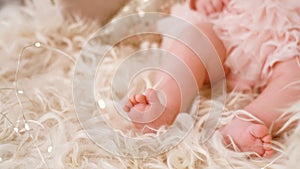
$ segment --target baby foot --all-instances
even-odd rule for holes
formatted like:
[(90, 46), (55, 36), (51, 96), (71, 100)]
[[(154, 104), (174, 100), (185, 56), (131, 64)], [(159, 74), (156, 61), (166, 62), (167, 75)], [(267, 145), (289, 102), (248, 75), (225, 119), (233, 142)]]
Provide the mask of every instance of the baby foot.
[[(161, 101), (158, 96), (158, 91), (156, 90), (151, 89), (147, 89), (145, 93), (146, 94), (142, 94), (132, 95), (129, 99), (127, 103), (124, 107), (124, 111), (127, 112), (129, 117), (137, 129), (144, 129), (144, 132), (148, 133), (149, 132), (153, 132), (155, 131), (150, 129), (157, 129), (163, 125), (171, 125), (177, 113), (168, 106), (166, 101), (163, 100)], [(148, 128), (144, 128), (147, 124)]]
[(241, 120), (237, 118), (235, 118), (221, 130), (227, 144), (231, 143), (228, 136), (230, 136), (241, 151), (246, 152), (255, 152), (261, 156), (264, 157), (270, 157), (274, 152), (275, 151), (271, 148), (271, 144), (272, 138), (268, 131), (268, 128), (264, 125), (260, 124), (256, 124), (252, 122), (246, 121)]

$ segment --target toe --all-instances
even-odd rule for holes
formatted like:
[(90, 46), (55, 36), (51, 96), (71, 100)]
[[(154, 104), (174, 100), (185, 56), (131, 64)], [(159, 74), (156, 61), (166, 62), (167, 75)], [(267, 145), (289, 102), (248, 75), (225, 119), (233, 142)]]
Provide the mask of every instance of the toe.
[(251, 135), (257, 138), (264, 138), (264, 137), (269, 135), (268, 130), (268, 128), (267, 127), (263, 125), (255, 124), (256, 125), (252, 125), (248, 128), (250, 133), (251, 133)]
[(129, 106), (125, 105), (123, 108), (123, 109), (125, 112), (129, 112), (130, 110)]
[(154, 103), (159, 103), (159, 100), (157, 91), (156, 91), (152, 89), (147, 89), (146, 94), (145, 94), (147, 99), (149, 103), (156, 104)]
[(135, 97), (137, 95), (132, 95), (129, 99), (130, 102), (132, 106), (133, 106), (138, 103)]
[(190, 0), (189, 3), (191, 4), (189, 4), (191, 8), (191, 9), (196, 10), (196, 0)]
[(147, 103), (147, 99), (146, 99), (145, 95), (139, 94), (135, 96), (135, 100), (139, 103)]
[(124, 105), (123, 109), (125, 112), (129, 112), (130, 110), (133, 106), (133, 105), (130, 99), (129, 99), (125, 105)]
[(261, 156), (266, 157), (267, 157), (267, 158), (272, 156), (274, 154), (274, 150), (266, 150), (264, 154)]
[(207, 14), (210, 14), (214, 12), (214, 7), (210, 4), (208, 4), (205, 9), (206, 9)]
[(263, 143), (263, 146), (264, 150), (268, 151), (271, 150), (272, 150), (271, 145), (270, 143)]
[(150, 88), (146, 90), (145, 93), (146, 96), (150, 96), (154, 91), (155, 93), (155, 90), (151, 88)]
[(266, 143), (271, 143), (272, 139), (271, 135), (267, 134), (269, 135), (264, 136), (262, 139), (263, 142)]
[(125, 112), (129, 112), (130, 111), (130, 107), (126, 105), (123, 107), (123, 109)]
[(218, 0), (214, 0), (210, 2), (213, 4), (213, 5), (215, 9), (215, 11), (221, 11), (222, 9), (222, 4), (223, 6), (222, 2), (221, 2)]
[(223, 2), (226, 6), (228, 4), (230, 0), (223, 0)]

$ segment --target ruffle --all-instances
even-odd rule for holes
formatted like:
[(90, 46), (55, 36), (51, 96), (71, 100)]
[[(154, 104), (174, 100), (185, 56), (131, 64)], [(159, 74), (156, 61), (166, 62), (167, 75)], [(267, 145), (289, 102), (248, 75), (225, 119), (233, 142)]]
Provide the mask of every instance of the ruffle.
[(248, 81), (248, 84), (255, 88), (261, 87), (265, 85), (272, 72), (272, 67), (275, 63), (289, 59), (299, 55), (300, 51), (300, 4), (298, 0), (253, 0), (249, 1), (241, 0), (231, 0), (225, 9), (220, 14), (214, 14), (210, 16), (206, 16), (200, 12), (192, 10), (188, 4), (174, 6), (172, 10), (172, 14), (183, 18), (194, 24), (201, 22), (210, 22), (214, 24), (214, 28), (217, 34), (224, 44), (226, 48), (228, 55), (225, 65), (230, 68), (231, 72), (229, 76), (234, 77), (234, 78), (237, 84), (240, 78), (243, 81)]

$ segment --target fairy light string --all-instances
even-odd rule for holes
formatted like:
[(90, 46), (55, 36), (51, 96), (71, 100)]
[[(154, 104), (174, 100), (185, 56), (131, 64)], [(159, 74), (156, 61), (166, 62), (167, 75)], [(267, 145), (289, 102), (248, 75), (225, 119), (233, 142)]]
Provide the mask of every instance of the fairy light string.
[[(17, 120), (15, 123), (7, 117), (7, 113), (3, 112), (1, 112), (1, 119), (6, 119), (13, 129), (18, 135), (19, 136), (21, 136), (21, 133), (28, 132), (30, 138), (33, 138), (32, 134), (30, 133), (31, 127), (30, 123), (34, 123), (38, 126), (39, 126), (43, 129), (45, 129), (44, 125), (37, 121), (31, 120), (26, 118), (24, 111), (24, 107), (22, 102), (20, 96), (24, 94), (24, 90), (21, 90), (19, 84), (19, 76), (22, 58), (26, 50), (33, 47), (38, 48), (43, 48), (58, 54), (64, 57), (74, 64), (75, 64), (76, 59), (72, 56), (59, 49), (49, 46), (43, 45), (43, 44), (39, 42), (35, 42), (35, 43), (30, 44), (23, 47), (17, 59), (17, 64), (14, 81), (14, 88), (12, 87), (6, 87), (0, 88), (0, 91), (10, 90), (14, 91), (14, 93), (16, 97), (17, 103), (20, 108), (20, 113), (22, 117), (22, 120)], [(35, 143), (35, 146), (34, 146), (38, 153), (44, 166), (49, 169), (49, 167), (39, 147)], [(51, 137), (49, 133), (50, 143), (50, 147), (49, 145), (46, 152), (51, 153), (53, 150), (53, 143)], [(23, 142), (18, 146), (17, 151), (18, 152), (25, 143), (26, 142)], [(22, 121), (24, 124), (24, 128), (20, 129), (19, 130), (19, 125)], [(0, 157), (0, 162), (3, 162), (5, 159), (2, 157)]]

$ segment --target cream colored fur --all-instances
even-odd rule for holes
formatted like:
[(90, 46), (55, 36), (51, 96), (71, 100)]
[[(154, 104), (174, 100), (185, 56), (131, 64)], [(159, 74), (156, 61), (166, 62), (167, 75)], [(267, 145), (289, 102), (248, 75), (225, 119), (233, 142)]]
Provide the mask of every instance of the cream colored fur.
[[(208, 87), (202, 90), (203, 95), (193, 105), (200, 104), (195, 120), (195, 126), (186, 138), (171, 150), (160, 155), (143, 160), (119, 157), (106, 152), (91, 141), (79, 123), (75, 112), (72, 100), (72, 81), (74, 69), (74, 63), (65, 55), (68, 55), (74, 60), (79, 57), (81, 49), (90, 36), (100, 28), (97, 24), (80, 20), (76, 22), (70, 22), (61, 16), (58, 8), (47, 1), (37, 1), (25, 7), (8, 6), (0, 10), (0, 127), (0, 169), (17, 168), (51, 168), (55, 169), (72, 168), (101, 168), (105, 169), (112, 168), (197, 168), (220, 168), (224, 169), (237, 168), (266, 168), (270, 169), (299, 168), (300, 152), (300, 123), (287, 132), (283, 132), (276, 137), (273, 146), (277, 152), (271, 159), (257, 158), (247, 158), (248, 153), (241, 153), (230, 150), (223, 146), (221, 136), (218, 131), (204, 144), (200, 143), (200, 138), (203, 133), (202, 127), (205, 122), (211, 102), (208, 98), (204, 97), (209, 90)], [(127, 44), (114, 48), (115, 54), (110, 55), (104, 66), (104, 70), (113, 70), (114, 65), (119, 63), (127, 55), (139, 49), (137, 47)], [(230, 92), (226, 100), (226, 110), (235, 110), (250, 102), (256, 96)], [(39, 40), (45, 47), (39, 48), (31, 47), (27, 49), (21, 59), (18, 77), (18, 86), (24, 93), (19, 95), (23, 108), (21, 109), (15, 94), (15, 75), (17, 68), (18, 57), (25, 45), (33, 44)], [(300, 120), (300, 103), (296, 103), (283, 111), (293, 113), (288, 124)], [(105, 71), (103, 79), (98, 81), (100, 87), (98, 91), (108, 91), (102, 86), (108, 86), (112, 71)], [(232, 111), (223, 114), (222, 125), (229, 121), (233, 116)], [(117, 123), (119, 128), (130, 127), (130, 123)], [(129, 154), (137, 150), (129, 144), (127, 150)], [(22, 112), (24, 113), (28, 126), (24, 124)], [(63, 51), (67, 54), (55, 52), (55, 50)], [(118, 117), (111, 116), (118, 121)]]

